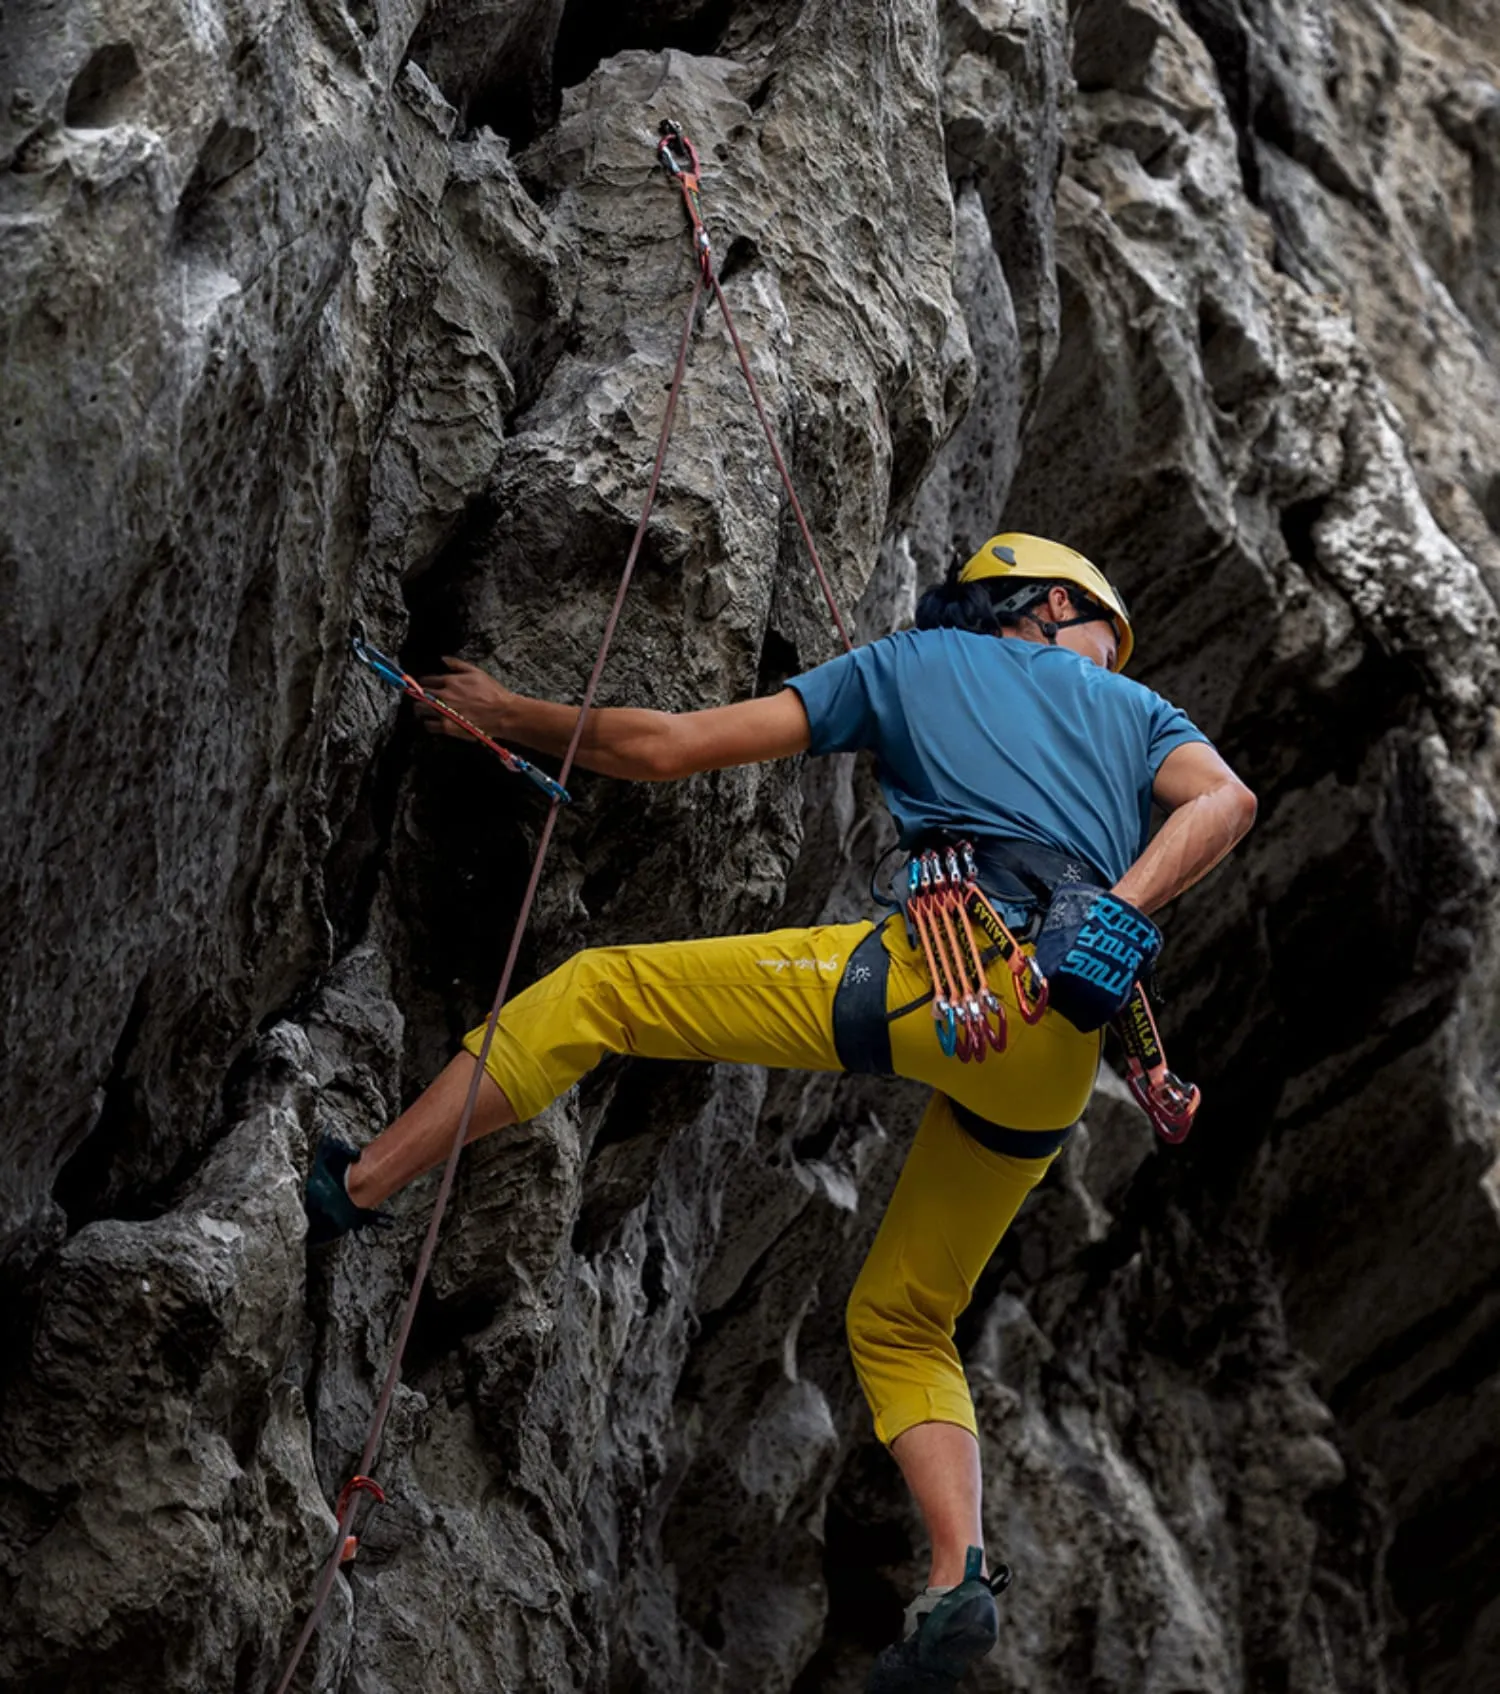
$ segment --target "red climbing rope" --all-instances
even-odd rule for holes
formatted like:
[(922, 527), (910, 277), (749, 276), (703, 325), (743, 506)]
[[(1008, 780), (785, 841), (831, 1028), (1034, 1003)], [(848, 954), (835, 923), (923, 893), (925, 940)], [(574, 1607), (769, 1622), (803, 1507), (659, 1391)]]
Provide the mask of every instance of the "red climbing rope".
[(383, 1491), (369, 1476), (380, 1448), (421, 1293), (426, 1281), (477, 1101), (480, 1084), (526, 931), (570, 774), (593, 703), (654, 506), (673, 425), (699, 305), (705, 289), (711, 289), (720, 306), (776, 464), (836, 626), (847, 649), (852, 644), (772, 430), (712, 264), (711, 247), (699, 204), (700, 170), (697, 152), (677, 124), (664, 123), (657, 155), (682, 190), (693, 234), (697, 269), (644, 504), (584, 693), (539, 840), (459, 1122), (449, 1151), (367, 1440), (356, 1473), (339, 1494), (334, 1542), (316, 1585), (313, 1603), (275, 1693), (286, 1694), (321, 1618), (339, 1569), (355, 1557), (359, 1539), (354, 1527), (362, 1500), (384, 1503)]
[(722, 314), (770, 450), (834, 624), (846, 650), (852, 651), (853, 644), (772, 428), (726, 298), (713, 267), (710, 239), (700, 211), (701, 169), (696, 149), (677, 122), (662, 120), (657, 156), (682, 191), (684, 206), (691, 225), (695, 253), (704, 284), (710, 288)]

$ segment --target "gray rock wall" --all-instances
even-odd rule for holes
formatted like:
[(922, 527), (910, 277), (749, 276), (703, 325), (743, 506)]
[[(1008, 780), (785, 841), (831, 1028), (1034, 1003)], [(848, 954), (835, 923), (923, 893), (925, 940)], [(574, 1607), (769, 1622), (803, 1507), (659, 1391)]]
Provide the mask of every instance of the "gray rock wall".
[[(1262, 796), (1259, 827), (1232, 863), (1173, 910), (1166, 978), (1174, 1057), (1210, 1100), (1188, 1147), (1164, 1153), (1107, 1075), (1084, 1130), (997, 1256), (962, 1335), (985, 1427), (990, 1541), (1019, 1571), (1000, 1648), (976, 1688), (1466, 1694), (1500, 1680), (1500, 1182), (1496, 1176), (1496, 586), (1500, 581), (1500, 12), (1490, 0), (1427, 9), (1141, 0), (694, 4), (689, 0), (176, 9), (121, 2), (15, 11), (0, 32), (0, 268), (5, 306), (0, 611), (12, 667), (0, 900), (12, 954), (0, 1014), (0, 1235), (7, 1358), (0, 1393), (0, 1681), (19, 1690), (270, 1688), (301, 1619), (369, 1413), (433, 1184), (401, 1197), (392, 1231), (306, 1259), (299, 1181), (318, 1132), (368, 1137), (417, 1089), (487, 1004), (541, 813), (535, 796), (466, 747), (428, 744), (345, 652), (353, 619), (414, 665), (460, 650), (530, 691), (576, 698), (639, 507), (692, 273), (679, 202), (651, 157), (658, 118), (677, 116), (701, 146), (721, 274), (837, 588), (870, 637), (908, 618), (915, 588), (1002, 523), (1058, 534), (1110, 566), (1138, 614), (1141, 677), (1188, 707)], [(840, 1311), (921, 1104), (904, 1086), (612, 1062), (535, 1123), (468, 1153), (378, 1470), (388, 1491), (303, 1673), (320, 1690), (854, 1690), (922, 1567), (916, 1533), (844, 1359)], [(840, 760), (638, 788), (577, 778), (522, 969), (546, 970), (578, 946), (858, 914), (884, 835), (869, 771)], [(836, 650), (717, 313), (695, 337), (676, 442), (602, 699), (683, 707), (760, 691)]]

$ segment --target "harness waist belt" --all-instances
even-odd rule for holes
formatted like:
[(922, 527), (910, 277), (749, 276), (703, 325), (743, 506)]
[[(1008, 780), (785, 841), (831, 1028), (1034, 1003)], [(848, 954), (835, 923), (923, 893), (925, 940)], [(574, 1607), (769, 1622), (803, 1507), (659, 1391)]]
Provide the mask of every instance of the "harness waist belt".
[(1084, 881), (1107, 889), (1113, 881), (1083, 856), (1015, 839), (978, 837), (971, 842), (983, 888), (1002, 899), (1038, 905), (1043, 911), (1059, 884)]

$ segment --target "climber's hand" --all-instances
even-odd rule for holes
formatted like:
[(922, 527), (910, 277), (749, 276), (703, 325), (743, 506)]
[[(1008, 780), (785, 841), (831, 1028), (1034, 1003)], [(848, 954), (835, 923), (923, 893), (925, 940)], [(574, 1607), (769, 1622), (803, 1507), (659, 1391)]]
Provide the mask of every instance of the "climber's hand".
[[(421, 686), (449, 707), (489, 735), (498, 738), (503, 735), (507, 704), (517, 698), (481, 669), (458, 658), (445, 655), (443, 661), (447, 672), (418, 677)], [(415, 710), (429, 733), (462, 737), (466, 732), (431, 706), (418, 701)]]

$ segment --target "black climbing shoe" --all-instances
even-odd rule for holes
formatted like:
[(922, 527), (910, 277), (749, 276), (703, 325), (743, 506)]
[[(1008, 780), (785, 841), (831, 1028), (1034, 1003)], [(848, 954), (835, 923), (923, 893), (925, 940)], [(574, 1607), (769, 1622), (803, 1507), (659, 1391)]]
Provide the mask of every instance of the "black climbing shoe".
[(981, 1574), (984, 1556), (979, 1548), (968, 1549), (964, 1581), (935, 1600), (917, 1625), (899, 1644), (883, 1649), (866, 1683), (867, 1694), (953, 1694), (969, 1665), (992, 1651), (998, 1636), (998, 1614), (994, 1597), (1009, 1585), (1012, 1573), (1002, 1564), (988, 1581)]
[(346, 1171), (360, 1156), (358, 1150), (331, 1136), (325, 1134), (319, 1140), (304, 1194), (304, 1206), (308, 1221), (308, 1246), (326, 1245), (350, 1232), (386, 1225), (392, 1220), (381, 1211), (359, 1207), (349, 1194), (346, 1185)]

